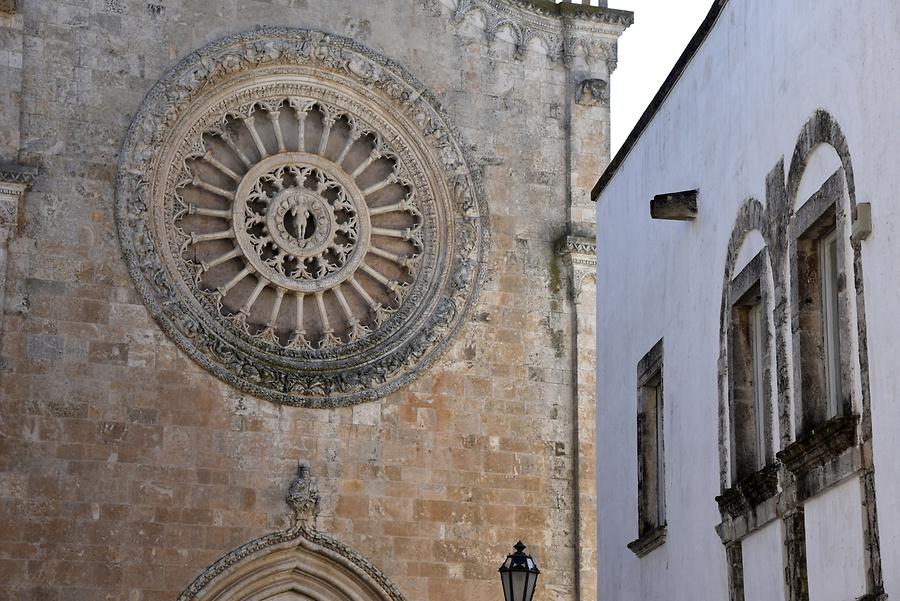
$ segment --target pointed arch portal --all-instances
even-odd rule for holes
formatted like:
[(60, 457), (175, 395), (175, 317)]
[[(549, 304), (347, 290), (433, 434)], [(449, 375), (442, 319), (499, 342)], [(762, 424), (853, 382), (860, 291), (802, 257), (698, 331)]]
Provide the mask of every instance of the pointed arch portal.
[(287, 530), (267, 535), (243, 545), (220, 559), (208, 568), (183, 592), (177, 601), (406, 601), (399, 590), (382, 572), (360, 553), (316, 529), (315, 523), (318, 507), (318, 489), (306, 466), (301, 466), (288, 494), (287, 501), (294, 513), (294, 525)]

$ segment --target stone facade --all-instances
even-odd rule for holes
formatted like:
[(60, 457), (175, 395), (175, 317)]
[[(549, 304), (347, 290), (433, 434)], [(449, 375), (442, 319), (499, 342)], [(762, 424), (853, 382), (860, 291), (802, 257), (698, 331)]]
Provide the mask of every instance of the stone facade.
[[(391, 0), (377, 3), (342, 0), (62, 0), (19, 0), (1, 15), (0, 158), (18, 166), (0, 173), (10, 183), (0, 230), (4, 239), (0, 363), (0, 599), (156, 601), (207, 597), (227, 584), (216, 575), (281, 564), (265, 550), (289, 549), (305, 562), (324, 561), (322, 571), (362, 597), (431, 601), (499, 598), (496, 569), (515, 541), (523, 538), (541, 566), (540, 600), (594, 600), (596, 574), (593, 454), (593, 243), (589, 190), (609, 158), (608, 83), (618, 35), (630, 22), (630, 14), (605, 8), (507, 0)], [(117, 178), (151, 176), (127, 161), (127, 136), (149, 92), (190, 55), (227, 37), (275, 27), (339, 35), (395, 66), (452, 127), (468, 186), (485, 203), (468, 216), (481, 219), (485, 243), (471, 272), (482, 290), (466, 290), (460, 317), (423, 367), (399, 384), (346, 403), (280, 403), (218, 378), (176, 344), (131, 276), (148, 274), (144, 264), (129, 263), (126, 220), (116, 221)], [(316, 480), (315, 494), (291, 487), (291, 508), (283, 502), (299, 461)], [(153, 110), (178, 103), (170, 95)]]

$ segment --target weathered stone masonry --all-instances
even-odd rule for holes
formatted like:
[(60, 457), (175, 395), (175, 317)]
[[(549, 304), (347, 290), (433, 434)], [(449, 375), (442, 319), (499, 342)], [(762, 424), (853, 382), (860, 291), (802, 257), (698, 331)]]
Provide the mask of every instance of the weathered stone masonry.
[[(630, 21), (629, 13), (585, 6), (565, 15), (516, 1), (486, 0), (481, 9), (512, 11), (490, 36), (476, 15), (450, 0), (369, 2), (294, 0), (89, 0), (20, 0), (13, 14), (1, 14), (0, 74), (7, 83), (0, 109), (0, 157), (34, 171), (31, 188), (18, 201), (8, 238), (0, 365), (0, 598), (172, 600), (249, 544), (289, 531), (283, 497), (299, 460), (318, 482), (318, 509), (306, 532), (339, 568), (325, 573), (411, 600), (478, 599), (497, 595), (496, 566), (517, 538), (525, 539), (542, 565), (541, 599), (594, 599), (593, 394), (592, 293), (573, 296), (591, 272), (592, 246), (566, 237), (592, 235), (587, 189), (608, 160), (608, 110), (600, 83), (590, 84), (600, 98), (573, 105), (583, 79), (608, 82), (617, 37)], [(117, 163), (131, 123), (154, 85), (193, 52), (256, 27), (279, 26), (344, 36), (410, 74), (452, 125), (472, 178), (480, 180), (491, 241), (479, 258), (483, 287), (446, 347), (416, 379), (375, 400), (326, 410), (277, 404), (220, 381), (182, 351), (151, 316), (122, 256), (115, 218)], [(563, 54), (548, 53), (537, 35), (517, 45), (508, 32), (536, 25), (566, 42)], [(255, 122), (268, 127), (268, 115), (260, 112)], [(571, 262), (558, 256), (567, 247)]]

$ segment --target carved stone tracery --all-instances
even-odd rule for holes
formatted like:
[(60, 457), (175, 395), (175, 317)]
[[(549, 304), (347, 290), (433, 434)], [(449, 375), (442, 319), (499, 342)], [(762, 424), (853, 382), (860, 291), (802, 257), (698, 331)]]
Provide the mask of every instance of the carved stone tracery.
[(455, 131), (429, 93), (399, 67), (347, 39), (304, 30), (272, 29), (234, 36), (211, 45), (185, 60), (155, 87), (136, 118), (122, 154), (118, 184), (117, 218), (122, 245), (132, 274), (151, 312), (178, 344), (217, 376), (247, 391), (278, 402), (311, 406), (335, 406), (375, 398), (398, 388), (435, 359), (461, 325), (478, 289), (487, 242), (486, 213), (480, 182)]

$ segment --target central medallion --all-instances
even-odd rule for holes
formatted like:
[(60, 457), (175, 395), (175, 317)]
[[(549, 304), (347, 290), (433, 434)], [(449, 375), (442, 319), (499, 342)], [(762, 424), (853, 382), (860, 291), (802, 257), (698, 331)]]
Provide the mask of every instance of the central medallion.
[(290, 291), (309, 293), (331, 289), (352, 277), (371, 248), (369, 211), (364, 196), (351, 176), (338, 165), (320, 156), (303, 152), (284, 152), (260, 160), (241, 179), (234, 197), (232, 217), (236, 246), (256, 272), (267, 279), (271, 285)]

